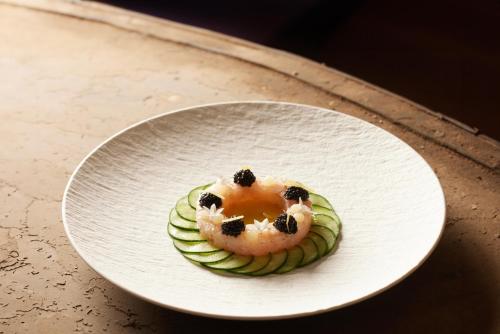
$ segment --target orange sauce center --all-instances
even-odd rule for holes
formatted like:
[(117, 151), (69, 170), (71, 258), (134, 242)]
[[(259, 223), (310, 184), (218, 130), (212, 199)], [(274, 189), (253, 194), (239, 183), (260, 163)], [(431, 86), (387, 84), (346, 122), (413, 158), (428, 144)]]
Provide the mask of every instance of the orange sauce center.
[(285, 211), (285, 200), (278, 194), (265, 192), (259, 189), (252, 189), (252, 187), (241, 192), (233, 194), (225, 198), (223, 202), (224, 213), (227, 217), (243, 215), (245, 224), (253, 224), (255, 219), (261, 221), (267, 217), (271, 223), (275, 218)]

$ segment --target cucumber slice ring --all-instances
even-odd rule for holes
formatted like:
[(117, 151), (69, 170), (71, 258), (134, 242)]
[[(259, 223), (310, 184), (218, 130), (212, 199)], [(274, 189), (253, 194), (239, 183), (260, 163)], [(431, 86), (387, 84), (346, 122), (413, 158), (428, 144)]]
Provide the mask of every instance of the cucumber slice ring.
[(285, 274), (297, 268), (306, 266), (331, 253), (335, 248), (339, 239), (341, 224), (340, 220), (329, 201), (321, 195), (314, 193), (309, 193), (312, 206), (313, 215), (309, 232), (299, 244), (289, 249), (261, 256), (248, 256), (235, 254), (212, 245), (200, 234), (196, 218), (196, 208), (200, 194), (213, 183), (193, 188), (187, 196), (181, 198), (170, 212), (167, 230), (173, 241), (175, 248), (190, 262), (218, 274), (224, 274), (243, 275), (256, 277), (271, 274)]

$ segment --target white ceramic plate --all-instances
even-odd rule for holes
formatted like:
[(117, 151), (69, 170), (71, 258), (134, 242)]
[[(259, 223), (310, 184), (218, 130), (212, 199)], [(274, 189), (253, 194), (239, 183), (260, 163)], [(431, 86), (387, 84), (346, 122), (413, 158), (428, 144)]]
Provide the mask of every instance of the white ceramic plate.
[[(438, 179), (425, 161), (409, 146), (391, 134), (362, 120), (341, 113), (305, 105), (265, 102), (243, 102), (200, 106), (169, 113), (144, 121), (117, 134), (94, 150), (77, 168), (67, 187), (63, 204), (63, 218), (67, 234), (73, 245), (86, 262), (105, 278), (135, 295), (157, 304), (180, 311), (213, 317), (247, 319), (272, 319), (309, 315), (339, 308), (370, 297), (390, 287), (414, 271), (429, 255), (439, 239), (445, 219), (445, 201)], [(166, 231), (168, 213), (178, 199), (194, 187), (212, 181), (217, 176), (230, 176), (243, 165), (250, 165), (258, 176), (272, 175), (288, 177), (307, 184), (332, 202), (343, 222), (342, 239), (335, 253), (314, 264), (287, 274), (254, 278), (221, 276), (195, 266), (184, 259), (174, 247)]]

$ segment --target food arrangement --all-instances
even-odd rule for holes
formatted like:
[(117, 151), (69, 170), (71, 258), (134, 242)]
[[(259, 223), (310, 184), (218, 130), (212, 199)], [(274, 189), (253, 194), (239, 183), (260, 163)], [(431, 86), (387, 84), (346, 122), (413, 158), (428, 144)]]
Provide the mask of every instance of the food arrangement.
[(271, 274), (283, 274), (296, 268), (308, 265), (330, 253), (336, 246), (340, 236), (341, 223), (330, 202), (322, 196), (311, 191), (299, 182), (271, 177), (257, 178), (249, 168), (244, 168), (235, 173), (232, 180), (218, 179), (212, 183), (195, 188), (177, 202), (169, 217), (168, 231), (176, 248), (182, 255), (193, 263), (218, 272), (256, 276)]

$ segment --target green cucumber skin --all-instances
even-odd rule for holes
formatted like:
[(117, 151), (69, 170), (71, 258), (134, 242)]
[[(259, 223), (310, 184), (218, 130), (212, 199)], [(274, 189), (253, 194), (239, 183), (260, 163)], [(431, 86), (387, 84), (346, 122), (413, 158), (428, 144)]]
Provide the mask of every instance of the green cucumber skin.
[(301, 247), (295, 246), (294, 247), (286, 251), (288, 252), (287, 261), (274, 273), (279, 274), (284, 274), (296, 268), (302, 261), (304, 257), (304, 252)]
[(216, 252), (200, 253), (187, 253), (181, 252), (183, 255), (185, 257), (192, 262), (196, 262), (200, 264), (209, 263), (215, 263), (226, 260), (226, 259), (230, 257), (233, 253), (225, 251), (214, 251)]
[(310, 231), (307, 236), (308, 237), (313, 240), (317, 247), (318, 253), (318, 258), (320, 258), (324, 256), (328, 251), (328, 244), (327, 242), (322, 235), (319, 234), (314, 232), (315, 231)]
[(176, 210), (178, 215), (183, 218), (190, 221), (196, 222), (196, 210), (191, 207), (188, 202), (187, 196), (178, 200), (175, 207)]
[(177, 240), (173, 239), (174, 246), (179, 252), (184, 253), (188, 253), (197, 254), (214, 252), (221, 251), (222, 249), (214, 247), (207, 242), (206, 241), (196, 242), (189, 242)]
[(271, 258), (268, 264), (263, 268), (257, 271), (249, 273), (250, 276), (262, 276), (274, 273), (275, 272), (285, 264), (288, 256), (288, 252), (285, 250), (283, 251), (271, 254)]
[[(260, 256), (255, 256), (253, 260), (250, 263), (243, 267), (236, 269), (230, 270), (231, 272), (240, 274), (247, 275), (251, 274), (252, 272), (256, 272), (262, 269), (267, 266), (271, 259), (271, 254), (266, 254), (268, 255)], [(258, 262), (259, 262), (258, 266), (255, 268), (251, 267), (257, 263)]]
[(187, 220), (179, 216), (175, 208), (171, 210), (169, 217), (169, 222), (174, 226), (180, 229), (187, 230), (195, 231), (199, 231), (199, 229), (197, 223), (192, 221)]
[(340, 221), (338, 217), (334, 211), (330, 209), (316, 205), (312, 205), (312, 210), (314, 215), (326, 215), (338, 222)]
[(224, 260), (213, 263), (203, 263), (203, 265), (212, 269), (229, 271), (238, 269), (243, 267), (247, 265), (253, 261), (253, 256), (243, 256), (234, 254), (228, 258)]
[(337, 237), (340, 232), (340, 229), (341, 225), (335, 220), (331, 217), (326, 215), (320, 214), (313, 216), (312, 226), (316, 225), (323, 226), (326, 228), (330, 229)]
[[(303, 267), (314, 262), (315, 261), (319, 258), (318, 250), (318, 246), (314, 243), (314, 241), (306, 236), (299, 245), (299, 247), (301, 247), (304, 252), (304, 257), (300, 264), (299, 263), (298, 267)], [(314, 256), (310, 256), (313, 255), (314, 253)]]
[(331, 252), (334, 248), (337, 240), (337, 236), (329, 229), (323, 226), (319, 225), (313, 225), (312, 224), (310, 233), (314, 233), (319, 235), (322, 236), (326, 243), (327, 247), (326, 253), (323, 255), (325, 255)]
[[(212, 246), (197, 233), (199, 231), (196, 221), (196, 208), (198, 199), (202, 191), (214, 183), (210, 183), (191, 190), (187, 196), (180, 199), (170, 213), (169, 218), (168, 231), (173, 240), (175, 248), (190, 262), (219, 274), (224, 273), (251, 276), (264, 276), (270, 274), (282, 274), (292, 271), (293, 269), (306, 266), (329, 254), (336, 246), (341, 227), (341, 223), (332, 206), (328, 200), (319, 194), (310, 193), (310, 199), (312, 203), (313, 219), (310, 231), (301, 243), (291, 249), (258, 257), (244, 257)], [(240, 257), (236, 261), (234, 257)]]
[(206, 239), (201, 236), (199, 232), (179, 229), (173, 225), (172, 224), (168, 224), (168, 234), (174, 239), (182, 241), (193, 242), (206, 241)]
[(329, 201), (324, 197), (321, 195), (314, 193), (309, 193), (309, 198), (313, 205), (317, 205), (323, 207), (324, 207), (333, 211), (333, 207)]

